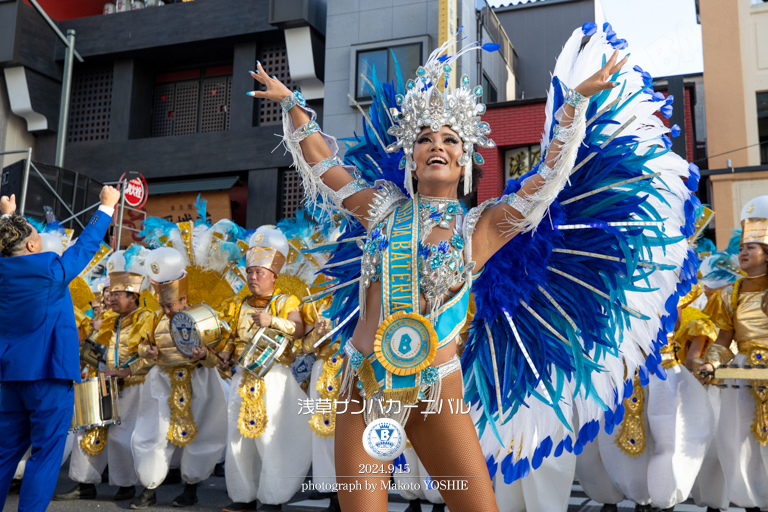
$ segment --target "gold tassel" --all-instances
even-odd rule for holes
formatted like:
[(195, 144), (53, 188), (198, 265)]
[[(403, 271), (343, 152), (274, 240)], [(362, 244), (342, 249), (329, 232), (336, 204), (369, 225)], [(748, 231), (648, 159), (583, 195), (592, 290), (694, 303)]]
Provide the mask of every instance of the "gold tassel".
[(421, 388), (419, 386), (415, 387), (398, 389), (384, 389), (383, 392), (384, 398), (383, 403), (391, 402), (399, 402), (402, 404), (415, 404), (418, 400), (418, 395)]
[(369, 360), (367, 358), (363, 360), (361, 365), (357, 370), (357, 377), (362, 383), (366, 398), (369, 399), (379, 390), (379, 385), (377, 379), (376, 381), (374, 370)]
[(167, 439), (174, 444), (180, 447), (188, 446), (195, 438), (198, 430), (191, 412), (192, 393), (190, 384), (191, 374), (191, 369), (184, 367), (178, 367), (166, 370), (171, 384), (171, 393), (168, 399), (171, 411), (171, 419), (169, 429), (167, 435)]

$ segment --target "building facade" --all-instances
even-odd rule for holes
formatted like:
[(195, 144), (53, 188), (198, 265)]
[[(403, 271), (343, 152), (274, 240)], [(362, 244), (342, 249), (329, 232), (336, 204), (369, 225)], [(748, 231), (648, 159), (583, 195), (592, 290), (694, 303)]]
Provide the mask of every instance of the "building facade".
[(699, 0), (703, 39), (706, 96), (709, 178), (706, 184), (717, 215), (715, 221), (718, 248), (726, 247), (731, 230), (738, 225), (742, 206), (755, 197), (768, 194), (768, 3), (758, 0), (741, 0), (725, 2), (717, 0)]
[[(149, 182), (150, 199), (146, 212), (176, 219), (189, 215), (198, 191), (213, 198), (214, 210), (251, 228), (283, 217), (286, 204), (295, 210), (299, 198), (290, 196), (295, 189), (286, 173), (292, 160), (283, 151), (275, 150), (282, 130), (279, 104), (256, 101), (245, 94), (258, 86), (249, 73), (259, 59), (269, 75), (276, 75), (294, 89), (302, 88), (314, 109), (323, 112), (326, 0), (198, 0), (101, 16), (102, 2), (79, 2), (75, 0), (39, 0), (42, 7), (59, 17), (55, 22), (61, 31), (75, 30), (75, 47), (85, 62), (75, 61), (64, 167), (103, 182), (140, 172)], [(60, 101), (64, 47), (34, 9), (20, 0), (0, 0), (0, 64), (3, 68), (1, 108), (4, 148), (33, 147), (33, 161), (53, 164)], [(170, 191), (181, 191), (183, 197), (166, 194)]]
[(404, 80), (413, 77), (418, 66), (425, 62), (431, 52), (456, 33), (459, 27), (463, 27), (461, 34), (465, 39), (460, 45), (483, 39), (495, 42), (502, 47), (496, 53), (470, 52), (459, 59), (454, 76), (469, 75), (471, 84), (483, 84), (485, 93), (484, 101), (491, 103), (515, 98), (517, 93), (516, 55), (493, 12), (483, 0), (334, 0), (329, 2), (326, 37), (325, 92), (323, 130), (339, 138), (352, 137), (355, 132), (361, 133), (363, 120), (355, 104), (365, 107), (371, 100), (362, 74), (370, 74), (375, 69), (377, 78), (385, 82), (396, 78), (395, 62), (400, 67)]

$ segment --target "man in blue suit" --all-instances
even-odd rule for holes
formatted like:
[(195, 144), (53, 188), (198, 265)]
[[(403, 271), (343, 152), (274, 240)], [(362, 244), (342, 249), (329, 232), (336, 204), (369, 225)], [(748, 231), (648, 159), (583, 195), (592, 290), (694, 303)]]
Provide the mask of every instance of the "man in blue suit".
[(80, 382), (79, 343), (72, 301), (68, 287), (70, 282), (81, 273), (97, 252), (110, 224), (120, 193), (112, 187), (104, 187), (100, 194), (101, 206), (74, 244), (60, 256), (51, 252), (41, 253), (41, 235), (21, 216), (13, 213), (16, 208), (14, 196), (0, 198), (0, 335), (0, 479), (1, 511), (18, 462), (31, 443), (32, 453), (28, 461), (19, 499), (19, 511), (45, 511), (55, 489), (68, 430), (73, 417), (74, 399), (73, 381)]

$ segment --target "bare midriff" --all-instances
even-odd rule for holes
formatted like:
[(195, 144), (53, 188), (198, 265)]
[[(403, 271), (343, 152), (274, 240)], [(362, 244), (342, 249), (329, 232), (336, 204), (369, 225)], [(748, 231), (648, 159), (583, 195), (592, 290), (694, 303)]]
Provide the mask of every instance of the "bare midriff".
[[(353, 346), (360, 352), (367, 356), (373, 352), (374, 346), (375, 335), (380, 324), (381, 308), (381, 285), (379, 281), (374, 281), (369, 287), (366, 298), (366, 320), (359, 320), (356, 327), (351, 340)], [(438, 350), (430, 366), (437, 366), (450, 360), (456, 353), (456, 346), (459, 336), (456, 336), (452, 341)], [(423, 296), (420, 297), (420, 306), (421, 314), (424, 315), (427, 304)], [(455, 292), (458, 292), (463, 284), (457, 286)], [(451, 296), (446, 296), (447, 301)]]

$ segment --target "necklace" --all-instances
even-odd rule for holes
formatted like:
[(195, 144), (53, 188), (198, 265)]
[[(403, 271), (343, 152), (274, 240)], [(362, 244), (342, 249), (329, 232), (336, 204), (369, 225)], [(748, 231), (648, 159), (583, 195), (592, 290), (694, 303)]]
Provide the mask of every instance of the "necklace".
[(745, 276), (747, 280), (748, 279), (755, 279), (767, 276), (768, 274), (760, 274), (762, 275), (750, 276)]
[(419, 212), (421, 225), (421, 233), (420, 237), (422, 241), (428, 236), (434, 226), (444, 229), (450, 229), (450, 221), (459, 216), (463, 213), (460, 202), (456, 199), (441, 198), (418, 195)]

